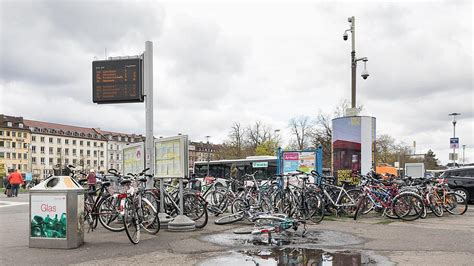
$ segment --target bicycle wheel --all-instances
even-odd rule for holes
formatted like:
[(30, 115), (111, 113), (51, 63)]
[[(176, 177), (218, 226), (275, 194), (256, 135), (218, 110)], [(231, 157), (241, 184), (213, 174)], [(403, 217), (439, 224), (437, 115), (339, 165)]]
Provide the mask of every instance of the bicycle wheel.
[(355, 208), (353, 219), (355, 220), (362, 215), (364, 210), (366, 206), (366, 202), (369, 200), (370, 202), (370, 200), (367, 196), (363, 194), (359, 199), (357, 205), (356, 210)]
[(140, 227), (137, 210), (133, 201), (131, 198), (127, 198), (124, 205), (124, 215), (123, 220), (125, 229), (127, 236), (132, 243), (134, 244), (138, 244), (140, 240)]
[(244, 218), (244, 212), (242, 211), (240, 211), (238, 212), (224, 216), (223, 216), (219, 218), (214, 221), (215, 224), (220, 225), (230, 224), (235, 222), (240, 221)]
[(125, 230), (125, 229), (119, 210), (120, 200), (116, 197), (109, 196), (101, 201), (100, 205), (99, 203), (98, 219), (103, 227), (113, 232), (119, 232)]
[(142, 197), (141, 202), (141, 212), (142, 216), (141, 219), (142, 223), (141, 224), (144, 230), (151, 234), (156, 234), (159, 232), (160, 228), (160, 223), (158, 215), (158, 212), (156, 208), (153, 204), (154, 203), (150, 202), (148, 198)]
[(424, 206), (422, 198), (418, 195), (414, 193), (409, 192), (405, 192), (396, 196), (393, 200), (393, 211), (396, 216), (406, 221), (412, 221), (417, 219), (423, 214), (424, 210)]
[(218, 190), (214, 190), (206, 195), (204, 200), (208, 203), (207, 207), (210, 212), (211, 212), (216, 216), (225, 212), (227, 208), (227, 199), (224, 193)]
[(92, 196), (88, 194), (87, 193), (85, 197), (84, 208), (84, 220), (88, 223), (89, 227), (89, 230), (92, 230), (96, 228), (97, 226), (97, 215), (93, 212), (95, 212), (94, 207), (95, 202)]
[(249, 208), (248, 204), (243, 199), (239, 198), (233, 201), (231, 205), (231, 212), (234, 213), (240, 212), (245, 210)]
[(290, 216), (292, 215), (293, 211), (294, 204), (292, 204), (292, 200), (291, 193), (285, 190), (286, 191), (281, 191), (276, 194), (274, 200), (274, 204), (275, 210), (276, 208), (279, 213), (284, 213)]
[(340, 200), (341, 209), (343, 213), (350, 217), (353, 217), (356, 209), (357, 207), (358, 200), (361, 194), (361, 190), (354, 189), (352, 190), (347, 191), (347, 195), (345, 194), (344, 193)]
[(308, 193), (306, 199), (305, 204), (308, 211), (309, 216), (306, 218), (308, 219), (315, 223), (319, 223), (323, 220), (325, 213), (325, 204), (323, 199), (317, 194), (313, 193)]
[(202, 228), (206, 225), (208, 221), (207, 202), (200, 196), (192, 193), (188, 193), (183, 195), (183, 206), (184, 208), (183, 213), (195, 222), (195, 228)]
[(430, 194), (429, 197), (429, 207), (432, 211), (437, 217), (441, 217), (443, 214), (443, 205), (439, 203), (439, 198), (436, 196), (432, 194)]
[(450, 192), (446, 194), (445, 199), (444, 207), (450, 214), (457, 215), (462, 215), (466, 212), (468, 208), (468, 204), (467, 199), (462, 195), (454, 192)]

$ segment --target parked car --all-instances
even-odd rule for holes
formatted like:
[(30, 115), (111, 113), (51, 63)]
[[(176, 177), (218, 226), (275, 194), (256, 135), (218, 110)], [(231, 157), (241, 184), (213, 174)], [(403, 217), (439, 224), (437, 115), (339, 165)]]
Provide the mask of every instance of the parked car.
[(455, 192), (460, 194), (466, 197), (470, 202), (474, 201), (474, 167), (467, 167), (463, 168), (455, 168), (446, 170), (439, 178), (445, 178), (450, 188), (452, 188)]

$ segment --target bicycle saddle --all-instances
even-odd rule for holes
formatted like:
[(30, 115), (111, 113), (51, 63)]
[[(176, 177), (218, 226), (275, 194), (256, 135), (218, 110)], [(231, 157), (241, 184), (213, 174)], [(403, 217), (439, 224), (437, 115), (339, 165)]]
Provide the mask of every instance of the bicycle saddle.
[(121, 183), (119, 184), (123, 185), (127, 185), (131, 183), (132, 181), (129, 179), (125, 179), (119, 182)]
[(147, 182), (147, 178), (145, 177), (140, 177), (142, 178), (138, 178), (137, 181), (142, 182)]

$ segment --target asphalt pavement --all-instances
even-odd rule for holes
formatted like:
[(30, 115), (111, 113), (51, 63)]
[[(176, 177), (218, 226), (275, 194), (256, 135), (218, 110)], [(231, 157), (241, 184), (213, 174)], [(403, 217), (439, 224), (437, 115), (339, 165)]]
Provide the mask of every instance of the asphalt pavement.
[[(168, 232), (162, 229), (155, 237), (143, 233), (141, 242), (137, 245), (130, 244), (125, 232), (112, 233), (99, 226), (94, 232), (85, 232), (85, 243), (77, 249), (65, 250), (28, 248), (28, 210), (28, 194), (21, 194), (16, 198), (10, 198), (0, 195), (0, 265), (69, 265), (73, 264), (92, 265), (143, 264), (166, 265), (188, 265), (200, 263), (217, 256), (226, 256), (241, 246), (210, 241), (209, 235), (217, 239), (230, 234), (234, 228), (242, 227), (242, 224), (223, 226), (214, 225), (211, 216), (209, 223), (204, 229), (185, 233)], [(445, 214), (442, 218), (430, 217), (411, 222), (395, 221), (380, 217), (363, 217), (357, 221), (347, 218), (327, 218), (321, 224), (309, 226), (309, 231), (322, 232), (335, 232), (352, 236), (361, 241), (345, 242), (343, 238), (335, 238), (331, 241), (322, 241), (318, 244), (321, 248), (333, 250), (355, 250), (371, 255), (378, 264), (425, 265), (474, 265), (474, 205), (470, 205), (466, 215), (456, 216)]]

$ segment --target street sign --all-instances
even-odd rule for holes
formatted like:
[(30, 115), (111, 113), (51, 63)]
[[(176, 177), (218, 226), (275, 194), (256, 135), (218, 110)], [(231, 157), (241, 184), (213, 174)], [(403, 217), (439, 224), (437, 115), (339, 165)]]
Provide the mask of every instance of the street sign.
[(449, 153), (449, 160), (454, 160), (452, 161), (458, 160), (458, 154), (456, 153)]
[(459, 148), (459, 138), (450, 138), (450, 148), (457, 148), (455, 149)]
[(99, 61), (93, 61), (92, 69), (93, 73), (93, 102), (101, 104), (112, 103), (144, 102), (142, 80), (142, 59), (138, 58), (133, 58), (131, 59), (105, 60)]
[(253, 168), (268, 168), (268, 162), (253, 162), (252, 165)]

